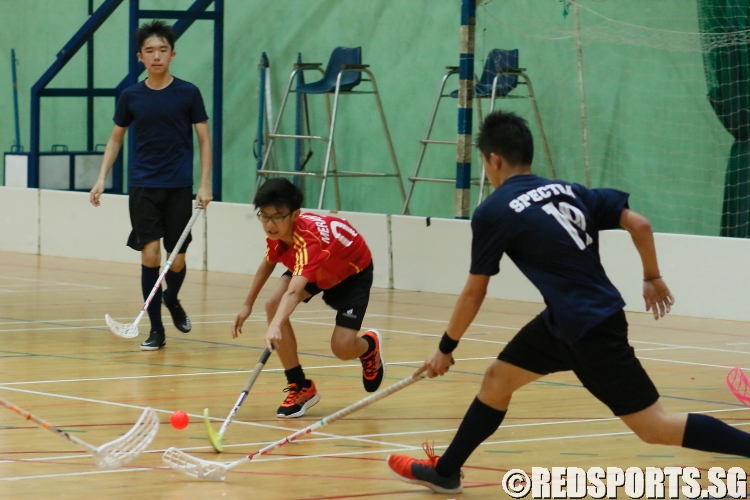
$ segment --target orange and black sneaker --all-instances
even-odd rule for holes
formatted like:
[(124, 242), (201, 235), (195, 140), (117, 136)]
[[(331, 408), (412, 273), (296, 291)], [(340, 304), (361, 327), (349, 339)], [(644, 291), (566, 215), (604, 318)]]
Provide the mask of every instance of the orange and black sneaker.
[(289, 384), (283, 391), (288, 393), (286, 398), (277, 411), (277, 417), (284, 418), (295, 418), (303, 416), (308, 409), (316, 404), (321, 399), (317, 393), (314, 382), (310, 380), (310, 387), (301, 387), (294, 383)]
[(421, 460), (402, 455), (389, 455), (387, 459), (387, 465), (393, 474), (399, 479), (405, 482), (424, 486), (438, 493), (450, 494), (451, 493), (462, 493), (462, 487), (461, 480), (463, 476), (460, 470), (449, 477), (443, 477), (439, 475), (436, 470), (439, 459), (434, 452), (434, 448), (430, 446), (425, 442), (422, 446), (426, 453), (428, 458)]
[(385, 363), (382, 354), (382, 341), (380, 333), (377, 330), (369, 329), (361, 336), (374, 343), (373, 349), (367, 354), (363, 355), (360, 359), (363, 369), (363, 373), (362, 378), (364, 387), (367, 392), (375, 392), (380, 386), (384, 376)]

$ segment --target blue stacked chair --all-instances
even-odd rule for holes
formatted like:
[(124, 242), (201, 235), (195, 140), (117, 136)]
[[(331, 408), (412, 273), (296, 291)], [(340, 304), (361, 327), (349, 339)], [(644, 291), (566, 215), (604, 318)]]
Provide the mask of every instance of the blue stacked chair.
[[(537, 126), (551, 177), (555, 179), (555, 173), (547, 140), (544, 132), (538, 107), (531, 82), (524, 68), (519, 68), (519, 49), (494, 49), (489, 52), (480, 78), (475, 78), (475, 100), (479, 121), (483, 121), (481, 99), (490, 99), (490, 113), (494, 110), (496, 100), (520, 98), (531, 100)], [(447, 66), (447, 72), (443, 77), (424, 138), (420, 140), (421, 146), (413, 176), (409, 177), (411, 185), (402, 210), (403, 215), (409, 212), (409, 204), (417, 182), (422, 181), (455, 184), (455, 177), (425, 177), (419, 175), (423, 162), (427, 146), (431, 144), (456, 145), (456, 140), (439, 140), (431, 138), (432, 132), (440, 104), (443, 98), (458, 98), (458, 90), (445, 94), (445, 86), (450, 76), (458, 74), (459, 66)], [(472, 184), (479, 186), (478, 202), (480, 203), (486, 194), (486, 179), (482, 171), (478, 178), (472, 180)], [(526, 94), (511, 93), (520, 85), (526, 85)]]
[[(256, 191), (264, 177), (284, 175), (320, 178), (322, 182), (317, 207), (322, 208), (328, 178), (334, 178), (336, 209), (341, 210), (338, 177), (395, 177), (399, 187), (402, 203), (406, 200), (405, 191), (375, 79), (368, 65), (362, 64), (362, 54), (361, 47), (337, 47), (332, 53), (324, 72), (321, 63), (299, 63), (295, 64), (287, 85), (273, 130), (269, 134), (269, 143), (264, 155), (261, 167), (257, 172)], [(378, 109), (393, 167), (393, 172), (341, 171), (337, 169), (334, 141), (334, 136), (340, 95), (373, 94)], [(280, 134), (279, 128), (290, 92), (307, 95), (324, 94), (329, 118), (327, 136), (319, 136), (308, 134)], [(275, 142), (280, 139), (311, 140), (327, 142), (326, 154), (322, 171), (278, 170), (268, 168), (269, 161)], [(322, 75), (320, 81), (294, 86), (299, 72), (309, 70), (318, 71)], [(363, 82), (370, 82), (372, 89), (361, 91), (356, 88)], [(332, 93), (334, 97), (332, 110), (329, 97)], [(363, 73), (368, 77), (363, 79)]]

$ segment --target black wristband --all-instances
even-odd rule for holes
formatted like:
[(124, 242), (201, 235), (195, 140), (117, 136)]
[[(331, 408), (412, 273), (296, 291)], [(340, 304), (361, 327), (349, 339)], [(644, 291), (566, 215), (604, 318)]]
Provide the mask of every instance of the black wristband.
[(444, 354), (450, 354), (455, 350), (458, 345), (459, 341), (453, 339), (445, 332), (442, 337), (439, 344), (439, 350)]

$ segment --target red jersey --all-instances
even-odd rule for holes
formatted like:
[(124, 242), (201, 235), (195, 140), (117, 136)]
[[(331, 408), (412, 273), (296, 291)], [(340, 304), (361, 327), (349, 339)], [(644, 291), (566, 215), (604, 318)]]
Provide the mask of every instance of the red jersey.
[(371, 253), (364, 239), (346, 220), (330, 216), (320, 216), (310, 213), (302, 213), (295, 222), (293, 235), (294, 243), (292, 248), (280, 240), (267, 240), (266, 260), (272, 263), (282, 262), (296, 276), (303, 276), (323, 290), (328, 289), (366, 268), (372, 261)]

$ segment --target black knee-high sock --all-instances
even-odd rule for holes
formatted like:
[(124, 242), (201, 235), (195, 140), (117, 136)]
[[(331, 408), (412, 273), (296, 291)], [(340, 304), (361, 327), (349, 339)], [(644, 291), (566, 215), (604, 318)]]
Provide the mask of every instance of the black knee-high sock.
[(169, 269), (165, 277), (167, 288), (164, 293), (165, 301), (169, 302), (176, 299), (186, 275), (186, 266), (177, 273)]
[[(161, 287), (158, 288), (147, 310), (151, 323), (151, 330), (163, 333), (164, 329), (161, 318), (161, 310), (162, 292)], [(142, 289), (144, 300), (146, 300), (159, 276), (159, 267), (148, 267), (142, 265)]]
[(291, 369), (285, 371), (286, 378), (289, 384), (295, 384), (299, 387), (309, 387), (303, 370), (301, 366), (302, 365), (298, 365)]
[(692, 413), (688, 415), (682, 447), (709, 452), (750, 457), (750, 434), (735, 428), (715, 418), (705, 415)]
[(505, 416), (506, 412), (497, 410), (483, 403), (476, 397), (466, 412), (455, 436), (446, 451), (440, 458), (436, 467), (436, 472), (443, 477), (448, 477), (458, 472), (470, 455), (480, 444), (497, 430)]

